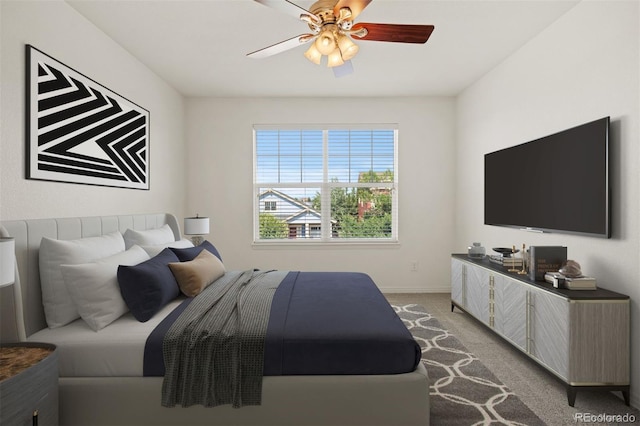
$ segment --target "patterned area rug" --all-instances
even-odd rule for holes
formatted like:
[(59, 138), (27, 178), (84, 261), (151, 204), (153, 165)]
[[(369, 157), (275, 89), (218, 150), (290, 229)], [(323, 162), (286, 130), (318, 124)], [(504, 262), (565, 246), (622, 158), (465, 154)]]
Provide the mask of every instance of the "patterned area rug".
[(527, 425), (532, 426), (545, 424), (512, 392), (503, 384), (455, 337), (421, 306), (413, 304), (393, 307), (422, 348), (422, 361), (428, 371), (430, 381), (431, 425)]

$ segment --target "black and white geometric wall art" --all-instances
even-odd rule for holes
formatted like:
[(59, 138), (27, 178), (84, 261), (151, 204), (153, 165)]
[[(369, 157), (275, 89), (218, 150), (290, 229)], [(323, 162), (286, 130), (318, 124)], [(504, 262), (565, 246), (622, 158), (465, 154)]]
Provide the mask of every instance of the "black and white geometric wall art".
[(30, 45), (26, 45), (26, 92), (27, 178), (149, 190), (149, 123), (150, 115), (148, 111), (44, 53)]

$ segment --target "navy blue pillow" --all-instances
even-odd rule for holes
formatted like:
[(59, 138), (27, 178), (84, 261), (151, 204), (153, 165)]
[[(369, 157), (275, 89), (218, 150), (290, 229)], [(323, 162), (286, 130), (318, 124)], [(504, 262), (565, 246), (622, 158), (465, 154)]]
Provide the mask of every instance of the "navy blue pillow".
[(186, 248), (171, 248), (171, 249), (179, 259), (181, 262), (193, 260), (204, 249), (208, 250), (222, 261), (221, 257), (219, 253), (215, 247), (207, 240), (206, 240), (198, 246), (194, 247)]
[(180, 261), (170, 249), (166, 248), (156, 256), (135, 266), (129, 266), (119, 265), (117, 275), (118, 281), (123, 299), (135, 318), (141, 322), (146, 322), (156, 314), (160, 309), (180, 295), (180, 290), (177, 282), (167, 263)]

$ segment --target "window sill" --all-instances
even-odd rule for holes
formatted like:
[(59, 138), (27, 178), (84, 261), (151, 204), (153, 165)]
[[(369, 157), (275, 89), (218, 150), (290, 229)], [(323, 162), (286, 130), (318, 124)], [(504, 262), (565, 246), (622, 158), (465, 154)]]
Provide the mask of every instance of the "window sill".
[(251, 246), (255, 249), (283, 249), (292, 248), (299, 249), (302, 247), (307, 247), (316, 249), (324, 247), (339, 248), (346, 248), (350, 249), (355, 247), (362, 248), (398, 248), (401, 244), (396, 240), (374, 241), (359, 240), (339, 241), (302, 240), (298, 240), (294, 241), (290, 240), (278, 240), (274, 241), (254, 241)]

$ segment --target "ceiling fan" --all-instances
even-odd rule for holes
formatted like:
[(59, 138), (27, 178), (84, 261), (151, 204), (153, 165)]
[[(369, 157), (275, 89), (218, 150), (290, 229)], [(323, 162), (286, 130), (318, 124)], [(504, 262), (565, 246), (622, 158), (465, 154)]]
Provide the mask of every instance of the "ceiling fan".
[(332, 68), (344, 65), (350, 66), (350, 60), (358, 53), (359, 47), (353, 42), (352, 38), (363, 40), (405, 43), (426, 43), (434, 29), (434, 25), (419, 25), (372, 23), (354, 23), (354, 19), (370, 4), (372, 0), (318, 0), (307, 10), (288, 0), (253, 0), (259, 3), (295, 17), (307, 23), (311, 31), (253, 52), (246, 55), (252, 58), (265, 58), (313, 41), (311, 45), (304, 55), (308, 59), (316, 64), (320, 64), (323, 56), (327, 56), (327, 66)]

